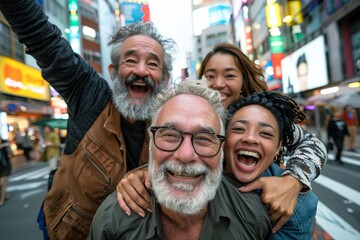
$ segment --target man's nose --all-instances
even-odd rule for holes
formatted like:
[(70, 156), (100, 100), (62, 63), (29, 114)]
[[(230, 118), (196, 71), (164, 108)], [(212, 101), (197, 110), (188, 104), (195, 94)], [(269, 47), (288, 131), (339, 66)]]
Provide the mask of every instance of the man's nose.
[(147, 65), (144, 61), (140, 61), (136, 66), (134, 69), (133, 73), (141, 77), (148, 76), (149, 74), (149, 70)]
[(189, 162), (195, 159), (197, 155), (193, 147), (191, 137), (190, 135), (184, 135), (184, 139), (181, 144), (179, 148), (174, 152), (174, 157), (178, 160), (182, 161), (183, 162)]

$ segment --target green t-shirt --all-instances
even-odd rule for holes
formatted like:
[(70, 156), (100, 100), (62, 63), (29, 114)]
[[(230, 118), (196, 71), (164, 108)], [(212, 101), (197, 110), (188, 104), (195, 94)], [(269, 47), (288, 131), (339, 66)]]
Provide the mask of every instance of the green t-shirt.
[[(270, 220), (267, 209), (261, 201), (260, 196), (255, 193), (241, 193), (230, 183), (236, 180), (227, 174), (223, 179), (215, 197), (209, 204), (209, 210), (205, 218), (199, 238), (200, 240), (219, 239), (225, 240), (236, 239), (257, 240), (262, 239), (266, 239), (270, 232), (271, 228)], [(128, 216), (120, 209), (116, 199), (116, 193), (114, 192), (108, 196), (98, 209), (93, 220), (90, 232), (90, 239), (165, 239), (161, 231), (161, 227), (159, 207), (154, 197), (152, 197), (152, 201), (153, 213), (146, 213), (144, 219), (135, 213)]]

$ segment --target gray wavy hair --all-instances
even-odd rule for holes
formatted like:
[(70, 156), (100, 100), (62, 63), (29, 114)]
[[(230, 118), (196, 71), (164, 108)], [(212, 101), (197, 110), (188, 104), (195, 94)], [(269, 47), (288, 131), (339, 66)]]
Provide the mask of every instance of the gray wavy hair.
[(169, 88), (158, 94), (154, 104), (150, 112), (150, 114), (152, 121), (151, 125), (154, 125), (159, 114), (165, 103), (174, 97), (183, 94), (190, 94), (198, 96), (204, 99), (212, 105), (215, 111), (219, 117), (221, 124), (221, 134), (224, 134), (224, 130), (225, 122), (228, 117), (228, 111), (223, 106), (221, 102), (221, 96), (219, 92), (208, 87), (207, 81), (204, 77), (202, 80), (187, 79), (181, 82), (173, 88)]
[(136, 23), (126, 26), (121, 27), (119, 31), (115, 34), (112, 37), (108, 44), (110, 47), (112, 44), (111, 57), (111, 61), (114, 66), (115, 70), (118, 70), (119, 64), (120, 52), (123, 42), (128, 38), (132, 36), (139, 35), (147, 36), (152, 38), (159, 43), (162, 47), (164, 51), (164, 67), (163, 74), (170, 74), (173, 68), (172, 64), (173, 64), (174, 59), (172, 54), (176, 54), (176, 44), (174, 40), (170, 38), (166, 38), (160, 34), (152, 22), (136, 22)]

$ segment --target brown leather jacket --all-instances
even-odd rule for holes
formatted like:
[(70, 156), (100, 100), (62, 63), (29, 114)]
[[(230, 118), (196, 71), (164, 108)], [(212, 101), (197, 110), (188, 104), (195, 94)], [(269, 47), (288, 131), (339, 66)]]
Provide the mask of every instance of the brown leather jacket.
[[(47, 227), (51, 239), (81, 240), (87, 238), (93, 216), (102, 201), (115, 190), (118, 183), (127, 170), (126, 161), (126, 148), (121, 130), (120, 114), (113, 105), (111, 98), (112, 92), (107, 82), (85, 61), (78, 54), (74, 53), (68, 41), (62, 37), (60, 29), (49, 22), (40, 5), (35, 0), (0, 0), (1, 12), (9, 23), (21, 42), (26, 45), (26, 52), (34, 57), (42, 71), (42, 75), (64, 99), (68, 107), (69, 118), (67, 134), (64, 151), (57, 171), (54, 178), (52, 187), (45, 199), (43, 211), (44, 210)], [(148, 136), (146, 133), (140, 158), (139, 165), (146, 163), (148, 159)]]
[[(110, 101), (82, 140), (73, 154), (69, 155), (63, 154), (60, 164), (54, 178), (53, 186), (46, 197), (44, 207), (45, 216), (48, 230), (51, 239), (86, 239), (91, 225), (92, 219), (97, 209), (103, 200), (111, 193), (115, 190), (119, 180), (126, 174), (126, 149), (120, 126), (121, 117), (119, 113), (113, 105)], [(141, 154), (139, 166), (148, 162), (148, 135), (145, 134), (146, 137)]]

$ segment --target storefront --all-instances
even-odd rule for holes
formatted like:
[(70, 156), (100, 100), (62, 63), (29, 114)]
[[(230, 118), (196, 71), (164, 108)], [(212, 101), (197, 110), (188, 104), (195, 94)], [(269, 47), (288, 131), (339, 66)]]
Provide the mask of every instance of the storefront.
[(47, 117), (51, 117), (54, 113), (53, 109), (50, 105), (50, 90), (49, 85), (41, 76), (40, 71), (15, 60), (7, 57), (0, 56), (0, 121), (1, 137), (10, 141), (15, 154), (17, 153), (16, 145), (14, 141), (14, 137), (17, 131), (23, 132), (27, 129), (29, 129), (29, 135), (34, 133), (37, 129), (31, 123), (40, 118)]

